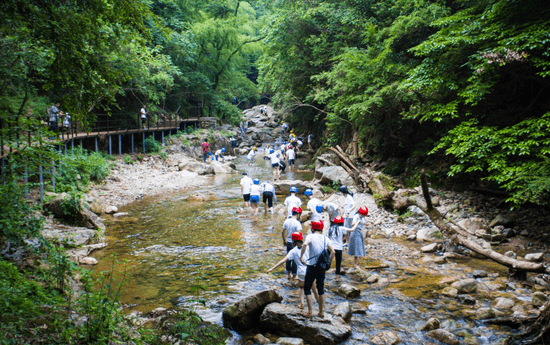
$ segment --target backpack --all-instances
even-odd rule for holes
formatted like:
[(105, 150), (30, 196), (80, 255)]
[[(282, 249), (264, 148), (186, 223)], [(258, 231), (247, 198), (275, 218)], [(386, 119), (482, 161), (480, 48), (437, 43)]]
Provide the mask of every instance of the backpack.
[[(316, 266), (317, 267), (325, 271), (327, 271), (331, 266), (331, 257), (328, 248), (327, 248), (323, 250), (319, 256)], [(326, 245), (326, 237), (324, 238), (325, 242), (324, 242)]]

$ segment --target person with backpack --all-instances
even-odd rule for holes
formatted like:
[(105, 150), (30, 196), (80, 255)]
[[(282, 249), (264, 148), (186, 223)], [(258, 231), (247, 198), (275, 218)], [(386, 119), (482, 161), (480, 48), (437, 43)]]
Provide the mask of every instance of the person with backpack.
[[(283, 241), (283, 245), (286, 246), (287, 253), (291, 251), (293, 247), (293, 241), (291, 235), (295, 232), (302, 232), (302, 225), (299, 220), (303, 210), (299, 207), (294, 207), (292, 210), (292, 217), (285, 220), (283, 224), (283, 228), (281, 233)], [(291, 261), (287, 261), (286, 267), (289, 283), (296, 279), (297, 271), (297, 265)]]
[(365, 225), (368, 214), (368, 208), (364, 206), (359, 209), (358, 214), (355, 215), (352, 222), (353, 224), (352, 228), (355, 230), (351, 231), (347, 231), (351, 233), (349, 240), (348, 251), (348, 255), (354, 256), (354, 266), (356, 269), (360, 269), (359, 264), (359, 258), (366, 255), (365, 246), (362, 230)]
[[(322, 234), (324, 226), (323, 221), (311, 221), (311, 228), (312, 234), (307, 236), (303, 244), (300, 257), (302, 262), (307, 265), (304, 283), (304, 291), (308, 307), (308, 312), (301, 315), (310, 319), (313, 315), (313, 309), (311, 291), (314, 281), (319, 295), (318, 301), (319, 307), (318, 317), (324, 318), (324, 301), (325, 303), (324, 288), (325, 274), (330, 266), (330, 263), (334, 257), (335, 253), (334, 249), (329, 238)], [(328, 266), (321, 261), (326, 258), (326, 254), (325, 250), (329, 252)], [(306, 248), (308, 252), (306, 257)]]
[[(287, 253), (287, 255), (271, 268), (266, 272), (269, 273), (286, 262), (291, 261), (297, 266), (297, 272), (299, 292), (300, 301), (299, 308), (302, 309), (304, 308), (304, 283), (306, 270), (307, 266), (301, 262), (300, 257), (303, 240), (303, 236), (301, 232), (292, 232), (293, 249)], [(319, 301), (319, 297), (315, 285), (313, 285), (313, 293), (317, 301)]]

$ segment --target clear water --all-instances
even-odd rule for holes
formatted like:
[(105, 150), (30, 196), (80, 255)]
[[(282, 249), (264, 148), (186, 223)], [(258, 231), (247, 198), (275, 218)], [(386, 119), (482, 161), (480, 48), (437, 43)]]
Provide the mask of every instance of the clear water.
[[(100, 263), (93, 268), (95, 272), (111, 270), (114, 253), (121, 264), (113, 267), (120, 277), (126, 270), (127, 283), (121, 298), (123, 303), (131, 306), (126, 310), (150, 311), (158, 307), (170, 308), (179, 305), (195, 307), (203, 318), (221, 324), (221, 312), (225, 306), (255, 292), (274, 287), (283, 289), (284, 303), (298, 303), (298, 289), (287, 285), (284, 268), (279, 268), (273, 275), (264, 272), (286, 254), (281, 238), (283, 216), (238, 214), (237, 208), (243, 206), (239, 183), (241, 175), (220, 175), (213, 178), (209, 185), (196, 190), (145, 199), (127, 206), (120, 211), (129, 212), (129, 216), (108, 221), (107, 235), (110, 246), (94, 254)], [(437, 282), (444, 276), (455, 275), (462, 269), (456, 265), (445, 265), (439, 270), (419, 267), (417, 263), (403, 260), (398, 268), (385, 269), (382, 273), (393, 282), (387, 287), (375, 288), (346, 276), (338, 280), (329, 272), (326, 282), (328, 311), (346, 299), (334, 293), (342, 282), (347, 282), (362, 288), (361, 298), (350, 302), (367, 310), (365, 314), (354, 314), (351, 324), (354, 334), (344, 344), (363, 344), (382, 330), (393, 330), (404, 344), (438, 343), (418, 330), (429, 317), (438, 317), (441, 321), (452, 320), (456, 328), (465, 328), (477, 338), (480, 344), (495, 344), (506, 334), (505, 330), (486, 326), (479, 321), (464, 316), (463, 310), (470, 307), (434, 292), (439, 289)], [(262, 181), (271, 177), (271, 169), (268, 161), (259, 160), (250, 168), (242, 157), (236, 163), (239, 171), (247, 171), (250, 177), (260, 177)], [(312, 173), (286, 172), (281, 178), (311, 180)], [(197, 192), (208, 196), (208, 202), (193, 202), (186, 200), (186, 196)], [(235, 333), (230, 344), (244, 343), (244, 337)], [(351, 266), (351, 260), (344, 254), (344, 266)], [(199, 298), (207, 300), (204, 307), (198, 303)], [(282, 203), (286, 195), (278, 195), (278, 202)], [(496, 271), (495, 267), (484, 267), (489, 271)], [(384, 258), (376, 258), (376, 262), (384, 262)], [(484, 296), (475, 296), (482, 301)], [(484, 303), (490, 305), (488, 298)]]

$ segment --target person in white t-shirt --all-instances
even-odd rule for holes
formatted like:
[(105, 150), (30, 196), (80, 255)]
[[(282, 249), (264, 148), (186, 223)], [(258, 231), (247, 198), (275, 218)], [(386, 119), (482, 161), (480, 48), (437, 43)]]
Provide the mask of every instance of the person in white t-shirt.
[(270, 145), (271, 144), (267, 144), (267, 147), (265, 149), (263, 159), (265, 160), (269, 159)]
[(225, 148), (222, 148), (215, 151), (215, 158), (217, 162), (218, 160), (218, 156), (222, 158), (224, 163), (225, 161), (225, 159), (223, 155), (224, 154), (226, 150)]
[(261, 188), (260, 188), (263, 192), (262, 196), (263, 196), (264, 209), (266, 214), (267, 214), (268, 210), (274, 215), (273, 204), (276, 200), (275, 188), (269, 181), (265, 181), (261, 186)]
[(341, 207), (340, 207), (336, 204), (332, 202), (325, 202), (324, 204), (322, 203), (316, 206), (316, 209), (318, 213), (325, 211), (328, 213), (331, 225), (333, 225), (333, 222), (335, 217), (340, 215), (341, 213)]
[[(307, 236), (301, 250), (301, 261), (307, 265), (305, 278), (304, 281), (304, 293), (305, 293), (308, 306), (308, 312), (303, 314), (304, 317), (312, 318), (313, 314), (313, 309), (311, 293), (311, 288), (315, 282), (319, 296), (318, 300), (319, 308), (318, 316), (324, 318), (324, 303), (325, 301), (324, 290), (325, 270), (318, 266), (317, 262), (322, 252), (326, 249), (330, 252), (330, 256), (331, 262), (334, 257), (335, 253), (330, 240), (322, 234), (324, 226), (323, 221), (315, 221), (311, 223), (311, 228), (312, 234)], [(306, 257), (306, 248), (308, 252)]]
[[(302, 232), (302, 226), (299, 220), (303, 210), (299, 207), (294, 207), (292, 211), (292, 217), (285, 220), (283, 224), (281, 235), (283, 240), (283, 245), (286, 246), (287, 254), (293, 247), (293, 242), (291, 236), (294, 232)], [(286, 269), (289, 281), (291, 282), (296, 279), (297, 271), (297, 266), (289, 260), (286, 265)]]
[(260, 190), (260, 180), (259, 178), (255, 178), (250, 188), (250, 203), (253, 210), (253, 214), (256, 215), (258, 211), (261, 191)]
[(248, 153), (247, 157), (249, 161), (248, 165), (251, 166), (254, 160), (254, 157), (256, 153), (256, 149), (258, 148), (254, 147), (253, 147), (251, 151)]
[(287, 147), (289, 148), (288, 149), (286, 153), (288, 157), (289, 169), (291, 171), (292, 171), (292, 167), (295, 163), (295, 157), (296, 155), (292, 145), (291, 145)]
[(292, 209), (295, 207), (301, 207), (302, 203), (302, 201), (295, 195), (298, 191), (297, 187), (293, 186), (291, 186), (289, 191), (291, 195), (286, 198), (284, 202), (284, 204), (287, 208), (288, 213), (288, 217), (292, 217)]
[(252, 184), (252, 180), (249, 176), (248, 178), (246, 171), (242, 173), (243, 176), (240, 182), (241, 188), (241, 195), (243, 198), (245, 203), (245, 207), (250, 207), (250, 188)]
[(345, 274), (341, 270), (342, 255), (344, 242), (343, 244), (344, 236), (350, 232), (354, 231), (359, 223), (356, 223), (352, 228), (348, 228), (343, 226), (344, 220), (342, 216), (337, 216), (334, 220), (334, 225), (331, 225), (329, 229), (328, 236), (330, 239), (335, 252), (336, 271), (335, 272), (336, 275)]
[(321, 220), (321, 213), (318, 212), (316, 206), (321, 205), (322, 205), (322, 202), (318, 199), (313, 197), (313, 190), (309, 188), (304, 191), (304, 195), (309, 199), (306, 207), (311, 211), (311, 219), (312, 221), (316, 221)]
[[(287, 253), (287, 255), (271, 268), (266, 272), (268, 273), (272, 272), (276, 268), (280, 266), (286, 262), (291, 261), (297, 266), (297, 272), (300, 301), (299, 309), (303, 309), (305, 305), (304, 302), (304, 283), (306, 271), (307, 266), (301, 261), (300, 257), (303, 240), (303, 236), (301, 232), (295, 232), (291, 235), (293, 243), (293, 249)], [(313, 292), (317, 301), (319, 301), (319, 298), (316, 287), (317, 286), (313, 285)]]
[(281, 178), (280, 177), (280, 173), (279, 166), (280, 158), (279, 160), (280, 153), (272, 149), (268, 152), (270, 152), (269, 156), (271, 163), (271, 164), (273, 171), (273, 177), (274, 181)]

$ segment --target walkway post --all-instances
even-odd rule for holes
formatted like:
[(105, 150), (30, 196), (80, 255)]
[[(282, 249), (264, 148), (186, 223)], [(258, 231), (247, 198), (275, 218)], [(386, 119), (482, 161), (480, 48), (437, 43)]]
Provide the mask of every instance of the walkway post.
[(145, 132), (143, 132), (143, 152), (145, 155)]
[(95, 141), (95, 151), (98, 152), (98, 140), (96, 136)]
[(52, 179), (53, 191), (55, 194), (56, 190), (56, 183), (55, 174), (56, 176), (55, 170), (55, 166), (52, 162)]
[(40, 193), (40, 198), (41, 204), (43, 201), (43, 168), (41, 164), (39, 167), (39, 183), (40, 189), (39, 187)]
[(72, 145), (72, 150), (74, 153), (74, 137), (71, 141)]
[(121, 136), (120, 134), (118, 135), (119, 139), (119, 155), (120, 155), (122, 154), (121, 149)]
[(29, 194), (28, 177), (28, 167), (25, 163), (25, 183), (26, 189), (25, 194), (25, 198), (28, 199)]
[(108, 135), (109, 141), (109, 155), (112, 156), (112, 139), (110, 135)]
[(65, 154), (67, 154), (67, 143), (66, 141), (64, 145), (65, 147)]
[(131, 136), (131, 153), (134, 154), (134, 133), (132, 133)]
[(162, 145), (165, 146), (164, 137), (164, 129), (162, 132)]

